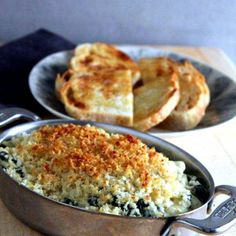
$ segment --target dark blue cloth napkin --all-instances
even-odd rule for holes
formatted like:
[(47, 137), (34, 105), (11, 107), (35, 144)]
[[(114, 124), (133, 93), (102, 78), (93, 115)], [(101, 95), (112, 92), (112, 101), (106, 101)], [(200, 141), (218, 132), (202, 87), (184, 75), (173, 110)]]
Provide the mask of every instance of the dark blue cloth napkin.
[(23, 107), (32, 111), (39, 114), (47, 114), (46, 110), (41, 107), (36, 101), (31, 94), (28, 84), (28, 77), (31, 70), (36, 63), (48, 55), (59, 51), (73, 49), (75, 45), (62, 37), (43, 29), (41, 29), (33, 33), (24, 37), (9, 43), (5, 44), (0, 47), (0, 107), (13, 106)]

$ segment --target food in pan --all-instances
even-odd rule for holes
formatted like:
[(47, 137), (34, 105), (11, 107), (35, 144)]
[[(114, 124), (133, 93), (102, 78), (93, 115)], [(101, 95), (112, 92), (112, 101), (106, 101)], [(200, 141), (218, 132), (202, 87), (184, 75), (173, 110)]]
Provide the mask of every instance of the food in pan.
[[(136, 129), (144, 131), (153, 127), (159, 125), (163, 128), (171, 130), (186, 130), (191, 129), (197, 126), (203, 117), (210, 100), (209, 90), (207, 84), (203, 75), (188, 61), (181, 63), (166, 57), (150, 58), (141, 58), (137, 64), (123, 52), (110, 45), (102, 43), (96, 43), (92, 44), (84, 44), (76, 48), (68, 66), (68, 70), (62, 74), (58, 74), (55, 84), (55, 89), (58, 97), (65, 107), (66, 112), (73, 117), (82, 120), (90, 120), (128, 126), (132, 126)], [(128, 100), (123, 96), (125, 91), (127, 92)], [(108, 89), (111, 96), (105, 94)], [(85, 77), (93, 77), (93, 79), (85, 79)], [(90, 106), (83, 106), (88, 103)]]
[(78, 207), (93, 211), (118, 215), (140, 217), (156, 217), (171, 216), (183, 213), (200, 206), (201, 202), (193, 194), (195, 189), (201, 186), (196, 177), (185, 174), (185, 164), (181, 161), (171, 161), (153, 147), (149, 147), (139, 139), (129, 134), (110, 134), (102, 129), (88, 125), (82, 126), (71, 124), (61, 124), (59, 125), (45, 125), (29, 134), (23, 134), (5, 142), (0, 151), (0, 162), (3, 169), (13, 178), (31, 190), (55, 200)]

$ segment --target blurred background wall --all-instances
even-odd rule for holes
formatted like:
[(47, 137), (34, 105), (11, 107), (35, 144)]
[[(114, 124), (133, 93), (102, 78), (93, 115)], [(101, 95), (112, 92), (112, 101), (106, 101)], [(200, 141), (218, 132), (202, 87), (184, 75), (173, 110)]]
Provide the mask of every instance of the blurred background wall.
[(39, 28), (45, 28), (60, 34), (76, 43), (86, 42), (101, 41), (116, 43), (153, 44), (162, 44), (204, 46), (222, 48), (231, 58), (236, 64), (236, 0), (128, 0), (22, 0), (0, 0), (0, 41), (6, 42), (31, 32)]

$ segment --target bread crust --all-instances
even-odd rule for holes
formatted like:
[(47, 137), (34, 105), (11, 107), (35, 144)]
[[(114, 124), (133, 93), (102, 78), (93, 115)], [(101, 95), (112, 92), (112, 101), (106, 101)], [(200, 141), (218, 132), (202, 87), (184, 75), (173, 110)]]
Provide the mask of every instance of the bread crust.
[(189, 61), (186, 61), (178, 66), (179, 70), (180, 97), (180, 101), (176, 107), (168, 117), (161, 125), (162, 128), (173, 130), (178, 130), (178, 131), (191, 129), (197, 126), (205, 114), (206, 109), (210, 101), (210, 92), (204, 77)]

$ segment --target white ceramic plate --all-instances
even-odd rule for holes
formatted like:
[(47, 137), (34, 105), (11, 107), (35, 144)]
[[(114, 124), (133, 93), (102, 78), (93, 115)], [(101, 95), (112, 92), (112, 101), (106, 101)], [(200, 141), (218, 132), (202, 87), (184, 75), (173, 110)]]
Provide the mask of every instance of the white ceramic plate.
[[(143, 57), (150, 57), (167, 56), (178, 61), (187, 59), (191, 61), (195, 67), (201, 71), (205, 75), (211, 94), (211, 101), (204, 117), (200, 124), (194, 129), (187, 131), (175, 131), (165, 130), (155, 127), (148, 131), (150, 133), (159, 136), (171, 137), (173, 136), (187, 134), (191, 132), (202, 131), (208, 128), (212, 128), (232, 119), (232, 118), (236, 116), (236, 83), (230, 78), (219, 71), (209, 66), (191, 58), (178, 54), (157, 49), (158, 48), (134, 46), (120, 46), (119, 48), (130, 56), (132, 59), (137, 60)], [(29, 79), (29, 83), (30, 89), (35, 99), (46, 109), (53, 114), (61, 118), (74, 119), (65, 112), (63, 104), (58, 100), (55, 94), (54, 84), (56, 75), (63, 72), (67, 69), (68, 62), (72, 56), (72, 51), (63, 51), (48, 56), (35, 65), (30, 74)]]

